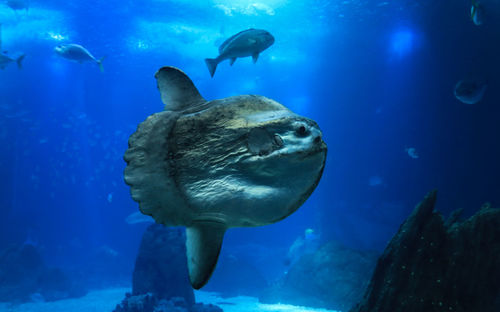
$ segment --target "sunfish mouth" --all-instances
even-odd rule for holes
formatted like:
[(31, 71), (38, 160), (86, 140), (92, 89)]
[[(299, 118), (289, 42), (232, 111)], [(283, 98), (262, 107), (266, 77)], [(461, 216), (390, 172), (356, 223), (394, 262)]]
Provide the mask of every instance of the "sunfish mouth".
[[(318, 157), (323, 157), (326, 159), (327, 146), (325, 142), (321, 141), (321, 143), (309, 148), (282, 148), (265, 155), (253, 155), (241, 161), (241, 163), (249, 167), (251, 171), (262, 177), (275, 177), (276, 172), (281, 170), (289, 164), (294, 164), (293, 166), (300, 165), (301, 162), (307, 163), (319, 161)], [(324, 153), (324, 157), (320, 155)]]
[(314, 146), (304, 147), (306, 148), (296, 147), (291, 147), (278, 149), (266, 155), (258, 156), (264, 158), (262, 159), (277, 157), (298, 156), (302, 156), (299, 158), (307, 158), (308, 156), (312, 156), (319, 153), (327, 151), (327, 146), (325, 142), (319, 138), (314, 141)]

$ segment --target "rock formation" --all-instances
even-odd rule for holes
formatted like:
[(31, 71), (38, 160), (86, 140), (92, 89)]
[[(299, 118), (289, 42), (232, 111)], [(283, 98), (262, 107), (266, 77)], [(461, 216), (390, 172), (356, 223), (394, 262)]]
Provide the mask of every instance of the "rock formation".
[(346, 311), (362, 299), (363, 291), (367, 286), (378, 255), (373, 252), (363, 252), (347, 248), (335, 242), (329, 242), (318, 249), (315, 253), (303, 255), (290, 269), (286, 275), (274, 285), (264, 291), (259, 300), (266, 303), (276, 303), (280, 302), (298, 305)]
[(71, 281), (64, 272), (57, 268), (51, 268), (47, 267), (36, 247), (30, 244), (24, 244), (20, 245), (13, 245), (0, 252), (0, 301), (9, 302), (46, 301), (52, 301), (74, 297), (84, 296), (85, 292), (82, 288)]
[(410, 216), (401, 226), (398, 232), (393, 238), (378, 261), (377, 265), (363, 300), (350, 312), (414, 312), (431, 311), (496, 312), (500, 311), (500, 209), (493, 209), (486, 204), (477, 214), (461, 223), (455, 213), (448, 222), (444, 221), (440, 214), (433, 210), (437, 192), (433, 191), (419, 204)]
[(221, 308), (211, 305), (206, 305), (199, 303), (195, 303), (194, 293), (189, 281), (186, 262), (185, 237), (184, 230), (180, 228), (165, 227), (159, 224), (152, 224), (147, 229), (143, 236), (136, 261), (133, 275), (132, 294), (128, 293), (121, 303), (116, 306), (114, 312), (222, 312)]
[(152, 224), (147, 229), (143, 236), (139, 250), (133, 274), (133, 286), (132, 295), (139, 295), (148, 293), (152, 293), (159, 299), (169, 299), (175, 297), (183, 297), (188, 305), (194, 304), (194, 294), (188, 278), (188, 273), (186, 265), (186, 258), (185, 237), (184, 230), (180, 228), (168, 228), (159, 224)]

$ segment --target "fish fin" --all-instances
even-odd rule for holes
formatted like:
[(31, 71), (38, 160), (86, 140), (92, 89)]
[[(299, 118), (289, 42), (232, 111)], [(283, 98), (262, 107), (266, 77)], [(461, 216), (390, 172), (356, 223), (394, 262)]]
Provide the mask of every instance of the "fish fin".
[(214, 59), (206, 58), (205, 61), (206, 64), (210, 73), (211, 77), (213, 77), (215, 73), (216, 69), (217, 66), (219, 62), (218, 59)]
[(230, 62), (230, 66), (232, 66), (236, 60), (238, 58), (235, 57), (233, 58), (231, 58)]
[(258, 59), (259, 55), (259, 53), (254, 53), (252, 56), (253, 63), (256, 63)]
[(22, 62), (25, 56), (25, 54), (23, 54), (19, 56), (16, 60), (17, 65), (19, 69), (22, 69)]
[(153, 218), (151, 216), (143, 214), (140, 210), (129, 215), (125, 220), (125, 222), (132, 225), (132, 224), (143, 223), (153, 223), (155, 222)]
[(101, 57), (100, 59), (96, 60), (97, 63), (101, 72), (104, 72), (104, 69), (102, 64), (103, 60), (107, 57), (105, 56)]
[(196, 222), (194, 225), (186, 229), (186, 246), (189, 277), (191, 284), (194, 289), (199, 289), (207, 283), (215, 268), (219, 255), (226, 229), (224, 224), (217, 222)]
[(155, 77), (157, 80), (157, 86), (160, 92), (162, 101), (165, 105), (165, 110), (170, 110), (175, 111), (180, 110), (201, 104), (206, 102), (197, 89), (189, 77), (182, 71), (174, 67), (167, 66), (161, 68), (156, 72)]

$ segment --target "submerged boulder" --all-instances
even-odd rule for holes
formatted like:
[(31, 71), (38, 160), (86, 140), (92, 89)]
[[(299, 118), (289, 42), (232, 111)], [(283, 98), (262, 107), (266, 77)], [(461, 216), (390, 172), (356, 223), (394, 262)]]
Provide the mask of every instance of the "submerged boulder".
[(64, 272), (57, 268), (50, 268), (46, 266), (36, 246), (29, 244), (24, 244), (20, 245), (13, 245), (0, 252), (0, 302), (7, 302), (48, 301), (53, 301), (67, 298), (83, 296), (85, 292), (80, 286), (71, 281)]
[(194, 294), (189, 282), (186, 258), (185, 237), (184, 231), (179, 228), (169, 228), (159, 224), (152, 224), (147, 229), (143, 236), (136, 261), (135, 268), (133, 274), (133, 285), (132, 295), (138, 295), (151, 293), (160, 299), (169, 299), (175, 297), (183, 297), (188, 305), (194, 304)]
[(148, 293), (146, 294), (138, 295), (134, 296), (130, 294), (127, 294), (125, 299), (115, 308), (114, 312), (223, 312), (223, 310), (214, 305), (197, 303), (193, 305), (187, 305), (184, 298), (176, 297), (169, 299), (171, 300), (164, 299), (160, 299), (152, 293)]
[(183, 229), (168, 227), (158, 224), (152, 224), (146, 230), (141, 241), (133, 275), (132, 293), (127, 293), (125, 298), (116, 307), (113, 312), (223, 312), (218, 306), (195, 303), (194, 293), (189, 281), (186, 257), (185, 234)]
[(351, 312), (410, 312), (433, 311), (496, 312), (500, 311), (500, 209), (493, 209), (487, 204), (474, 216), (461, 223), (455, 213), (450, 221), (445, 222), (440, 214), (433, 210), (437, 192), (433, 191), (418, 205), (410, 216), (401, 226), (398, 232), (393, 238), (378, 261), (377, 265), (368, 288), (363, 299)]
[(360, 300), (367, 285), (377, 259), (377, 254), (373, 252), (367, 252), (350, 249), (343, 246), (336, 242), (331, 241), (325, 244), (312, 254), (305, 254), (293, 265), (285, 276), (275, 284), (263, 292), (259, 300), (266, 303), (287, 303), (297, 305), (340, 310), (347, 310)]

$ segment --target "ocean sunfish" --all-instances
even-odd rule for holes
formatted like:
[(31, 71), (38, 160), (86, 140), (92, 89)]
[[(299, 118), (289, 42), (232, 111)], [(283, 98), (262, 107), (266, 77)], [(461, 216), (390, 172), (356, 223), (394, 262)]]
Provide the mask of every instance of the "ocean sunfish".
[(318, 125), (313, 120), (297, 115), (282, 105), (266, 97), (254, 95), (243, 95), (208, 101), (203, 98), (188, 76), (179, 69), (172, 67), (163, 67), (155, 75), (162, 100), (165, 105), (164, 111), (150, 115), (129, 138), (129, 146), (124, 156), (127, 165), (124, 171), (124, 180), (131, 188), (131, 197), (138, 202), (141, 213), (154, 217), (156, 222), (168, 225), (186, 227), (186, 245), (190, 282), (195, 289), (201, 288), (209, 279), (215, 267), (226, 230), (233, 227), (253, 227), (275, 223), (287, 217), (299, 208), (311, 194), (319, 182), (326, 160), (327, 148)]
[(254, 64), (257, 60), (260, 53), (272, 45), (275, 39), (268, 31), (257, 29), (247, 29), (232, 36), (222, 43), (219, 48), (219, 55), (214, 59), (207, 58), (205, 61), (210, 73), (211, 77), (213, 77), (215, 73), (217, 65), (223, 60), (230, 59), (230, 64), (232, 67), (237, 58), (252, 56)]

